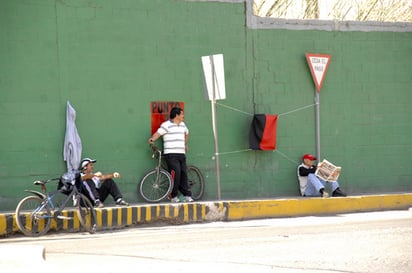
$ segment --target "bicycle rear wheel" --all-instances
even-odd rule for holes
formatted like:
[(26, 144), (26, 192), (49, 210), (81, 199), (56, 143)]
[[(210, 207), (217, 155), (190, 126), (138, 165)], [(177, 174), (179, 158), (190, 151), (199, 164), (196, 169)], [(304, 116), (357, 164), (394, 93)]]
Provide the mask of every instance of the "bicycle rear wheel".
[(77, 200), (77, 211), (80, 223), (84, 230), (92, 234), (96, 232), (97, 226), (96, 212), (90, 200), (84, 195), (80, 193), (76, 196)]
[(159, 202), (167, 197), (172, 190), (173, 185), (171, 175), (166, 170), (162, 169), (157, 173), (156, 169), (154, 169), (145, 174), (141, 180), (138, 187), (138, 191), (144, 200), (150, 203), (155, 203)]
[(200, 170), (196, 166), (190, 165), (187, 168), (188, 183), (192, 194), (192, 199), (197, 200), (201, 199), (204, 193), (204, 178)]
[(52, 217), (50, 208), (47, 204), (43, 206), (42, 204), (44, 200), (37, 196), (27, 196), (20, 201), (16, 208), (16, 221), (17, 225), (20, 230), (24, 235), (33, 237), (40, 236), (45, 234), (49, 231)]

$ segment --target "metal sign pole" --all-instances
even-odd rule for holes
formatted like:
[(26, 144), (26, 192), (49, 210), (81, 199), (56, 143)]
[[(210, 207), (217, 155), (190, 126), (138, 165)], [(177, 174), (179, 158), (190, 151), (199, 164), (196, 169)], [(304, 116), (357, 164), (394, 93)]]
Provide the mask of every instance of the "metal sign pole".
[(216, 95), (215, 84), (217, 80), (216, 77), (216, 73), (215, 68), (214, 61), (212, 56), (210, 56), (210, 59), (212, 71), (212, 79), (213, 93), (213, 97), (211, 101), (212, 115), (212, 122), (214, 138), (215, 148), (215, 159), (216, 173), (217, 195), (218, 200), (221, 200), (220, 181), (219, 155), (218, 148), (218, 136), (216, 122)]
[(319, 162), (320, 159), (321, 161), (320, 156), (320, 98), (319, 93), (316, 88), (316, 85), (315, 87), (315, 107), (316, 125), (316, 156)]
[(315, 124), (316, 130), (316, 156), (318, 160), (321, 160), (320, 157), (321, 156), (320, 151), (320, 94), (319, 94), (322, 87), (325, 75), (328, 68), (329, 63), (331, 59), (331, 55), (327, 54), (321, 54), (305, 53), (306, 57), (315, 85), (315, 110), (316, 126)]
[(220, 170), (219, 165), (220, 167), (219, 161), (218, 142), (218, 137), (216, 123), (216, 100), (211, 100), (212, 116), (213, 132), (214, 136), (215, 150), (215, 154), (214, 159), (215, 157), (216, 174), (217, 194), (218, 201), (219, 200), (221, 200), (220, 181)]

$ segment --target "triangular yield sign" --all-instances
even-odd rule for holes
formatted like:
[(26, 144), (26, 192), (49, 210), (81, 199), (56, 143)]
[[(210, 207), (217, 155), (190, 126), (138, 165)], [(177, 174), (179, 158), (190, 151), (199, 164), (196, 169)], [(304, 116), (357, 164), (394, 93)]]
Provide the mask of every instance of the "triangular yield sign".
[(317, 90), (319, 92), (321, 90), (328, 66), (331, 59), (331, 55), (325, 54), (318, 54), (306, 53), (306, 58), (311, 71), (312, 76)]

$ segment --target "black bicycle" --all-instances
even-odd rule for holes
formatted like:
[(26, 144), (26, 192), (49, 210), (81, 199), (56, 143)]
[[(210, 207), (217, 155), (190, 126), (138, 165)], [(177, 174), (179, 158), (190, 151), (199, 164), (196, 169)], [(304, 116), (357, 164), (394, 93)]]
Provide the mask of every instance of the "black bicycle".
[[(92, 204), (88, 198), (80, 192), (81, 182), (79, 174), (66, 174), (59, 178), (55, 178), (44, 180), (38, 180), (33, 183), (41, 187), (42, 191), (24, 190), (33, 194), (22, 199), (16, 207), (16, 222), (18, 227), (22, 233), (28, 236), (40, 236), (46, 234), (50, 229), (52, 219), (58, 220), (59, 219), (71, 220), (75, 221), (77, 218), (84, 230), (94, 234), (97, 228), (96, 212)], [(48, 193), (46, 184), (52, 181), (58, 181), (58, 185), (57, 190)], [(55, 196), (60, 192), (67, 196), (61, 204), (56, 206), (54, 200)], [(71, 212), (64, 215), (63, 210), (68, 207), (69, 203), (73, 205), (77, 213)]]
[[(152, 150), (152, 158), (157, 158), (157, 164), (155, 168), (149, 171), (143, 176), (138, 185), (138, 191), (141, 197), (146, 201), (150, 203), (156, 203), (170, 197), (170, 194), (173, 188), (173, 180), (172, 176), (163, 165), (162, 156), (162, 151), (158, 149), (155, 145), (150, 145)], [(199, 168), (192, 165), (188, 165), (187, 168), (188, 181), (189, 187), (192, 193), (192, 197), (195, 201), (201, 199), (204, 193), (204, 178)]]

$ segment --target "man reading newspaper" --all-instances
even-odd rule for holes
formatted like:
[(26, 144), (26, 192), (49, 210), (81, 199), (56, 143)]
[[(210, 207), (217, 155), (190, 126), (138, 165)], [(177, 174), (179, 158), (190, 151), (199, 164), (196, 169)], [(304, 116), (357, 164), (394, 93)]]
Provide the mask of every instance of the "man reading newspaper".
[(315, 174), (319, 178), (328, 182), (332, 182), (337, 181), (341, 171), (341, 167), (338, 167), (334, 165), (330, 162), (325, 159), (322, 162), (318, 163), (318, 165)]
[[(320, 197), (329, 197), (329, 195), (325, 188), (328, 182), (332, 191), (332, 196), (336, 197), (339, 196), (347, 196), (339, 187), (337, 179), (340, 173), (340, 167), (337, 167), (327, 161), (322, 162), (317, 166), (313, 165), (314, 161), (318, 159), (310, 154), (306, 154), (302, 156), (302, 162), (297, 168), (297, 173), (299, 181), (300, 187), (300, 191), (302, 196)], [(317, 172), (318, 167), (319, 171)]]

